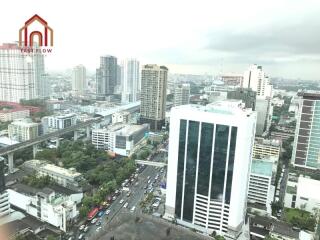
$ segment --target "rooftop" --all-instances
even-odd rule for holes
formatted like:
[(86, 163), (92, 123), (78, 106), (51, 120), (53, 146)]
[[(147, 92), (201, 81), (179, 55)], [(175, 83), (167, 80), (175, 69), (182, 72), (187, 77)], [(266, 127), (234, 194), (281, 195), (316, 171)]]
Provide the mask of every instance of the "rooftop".
[(251, 169), (251, 173), (256, 174), (262, 175), (270, 177), (272, 176), (273, 168), (273, 163), (269, 161), (265, 161), (258, 159), (253, 159)]
[(315, 191), (315, 189), (320, 189), (320, 181), (300, 176), (298, 180), (298, 185), (297, 194), (298, 196), (302, 196), (306, 198), (313, 199), (320, 201), (320, 193), (319, 191)]
[(138, 131), (148, 127), (147, 123), (142, 125), (126, 125), (122, 128), (117, 131), (117, 135), (128, 136), (129, 136)]
[(294, 231), (290, 225), (286, 223), (278, 221), (276, 223), (275, 221), (273, 225), (272, 232), (279, 234), (283, 236), (287, 236), (292, 238), (299, 239), (299, 233), (298, 231)]
[(281, 143), (278, 139), (265, 139), (260, 137), (256, 137), (255, 139), (255, 143), (260, 144), (274, 146), (279, 147)]

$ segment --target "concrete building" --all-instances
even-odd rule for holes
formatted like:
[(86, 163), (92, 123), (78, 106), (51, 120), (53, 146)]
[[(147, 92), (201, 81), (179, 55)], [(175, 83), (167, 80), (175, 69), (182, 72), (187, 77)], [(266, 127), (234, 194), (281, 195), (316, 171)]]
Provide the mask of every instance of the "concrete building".
[(252, 91), (251, 89), (241, 88), (237, 88), (236, 90), (228, 91), (227, 94), (227, 99), (236, 99), (241, 100), (245, 103), (245, 107), (247, 108), (251, 108), (254, 112), (255, 111), (256, 101), (256, 92)]
[(185, 105), (172, 108), (170, 120), (169, 148), (165, 214), (164, 218), (176, 219), (178, 223), (209, 234), (214, 231), (228, 239), (238, 239), (241, 235), (245, 222), (248, 185), (255, 131), (256, 113), (244, 108), (237, 103), (220, 102), (204, 106), (192, 105)]
[(299, 111), (298, 120), (297, 120), (295, 136), (292, 158), (292, 164), (297, 167), (303, 168), (316, 169), (320, 169), (320, 143), (319, 139), (320, 135), (320, 92), (304, 92), (299, 95), (301, 95)]
[(20, 49), (17, 44), (4, 44), (0, 46), (0, 101), (18, 102), (22, 99), (26, 100), (40, 98), (48, 96), (49, 87), (45, 78), (44, 63), (44, 58), (42, 54), (36, 53), (30, 53), (26, 54), (22, 53)]
[(76, 206), (76, 203), (68, 197), (62, 196), (58, 194), (50, 188), (36, 189), (19, 183), (12, 186), (8, 191), (10, 204), (22, 210), (28, 214), (35, 217), (56, 227), (65, 232), (67, 231), (68, 224), (73, 221), (78, 217), (79, 213)]
[(316, 211), (320, 211), (320, 192), (318, 191), (320, 188), (320, 181), (305, 177), (301, 175), (299, 176), (290, 173), (288, 179), (284, 202), (284, 206), (288, 208), (296, 208), (301, 209), (307, 211), (311, 213), (315, 213)]
[(107, 55), (105, 56), (101, 56), (100, 59), (100, 66), (96, 71), (96, 91), (97, 95), (101, 96), (105, 96), (112, 95), (115, 93), (115, 88), (117, 84), (117, 74), (118, 70), (117, 66), (117, 58), (113, 56)]
[(30, 110), (27, 108), (21, 106), (21, 105), (9, 102), (1, 102), (0, 105), (0, 121), (3, 122), (14, 121), (12, 120), (18, 119), (25, 118), (30, 116)]
[(116, 154), (124, 156), (130, 156), (134, 151), (136, 146), (145, 138), (146, 134), (149, 130), (149, 124), (138, 125), (134, 125), (116, 124), (104, 129), (92, 129), (92, 144), (98, 149), (102, 149), (107, 150)]
[(141, 96), (140, 119), (140, 123), (146, 123), (150, 124), (150, 130), (161, 130), (165, 123), (166, 99), (166, 92), (167, 82), (168, 70), (165, 66), (161, 66), (153, 65), (149, 64), (142, 67), (141, 76)]
[(121, 111), (123, 112), (117, 112), (113, 114), (112, 115), (112, 124), (121, 123), (129, 123), (131, 115), (130, 112), (126, 111)]
[(39, 136), (39, 128), (40, 124), (32, 122), (32, 120), (28, 118), (24, 118), (26, 119), (19, 119), (15, 120), (10, 124), (8, 126), (8, 134), (9, 138), (16, 141), (23, 142), (28, 140), (33, 139)]
[[(275, 190), (275, 187), (273, 183), (273, 179), (276, 172), (276, 166), (274, 169), (274, 162), (264, 159), (252, 159), (251, 170), (249, 182), (248, 198), (248, 202), (257, 205), (261, 205), (261, 208), (266, 214), (271, 215), (272, 212), (271, 207), (271, 203), (273, 202)], [(253, 208), (255, 208), (254, 206), (253, 204)]]
[(250, 88), (257, 93), (257, 96), (266, 98), (264, 97), (272, 98), (272, 86), (269, 79), (266, 75), (262, 69), (262, 66), (258, 66), (255, 64), (251, 66), (250, 66), (248, 70), (246, 72), (245, 70), (242, 87), (245, 88)]
[(255, 140), (253, 150), (253, 157), (256, 158), (264, 158), (272, 156), (276, 157), (276, 159), (279, 159), (281, 151), (281, 143), (280, 141), (275, 139), (271, 140), (258, 137), (256, 137)]
[(30, 160), (25, 162), (24, 162), (23, 166), (26, 168), (34, 170), (37, 174), (39, 176), (50, 176), (57, 184), (62, 186), (66, 188), (69, 188), (73, 190), (78, 188), (82, 179), (82, 175), (79, 173), (74, 169), (67, 169), (51, 164), (47, 163), (46, 161), (36, 160)]
[(121, 99), (122, 103), (135, 102), (139, 100), (140, 96), (140, 80), (139, 71), (140, 71), (139, 67), (140, 63), (135, 59), (127, 59), (121, 62), (121, 84), (122, 92), (121, 90), (122, 95)]
[(241, 85), (243, 81), (243, 75), (241, 74), (225, 74), (221, 75), (221, 80), (225, 85), (234, 86), (241, 86)]
[(72, 83), (72, 93), (75, 97), (76, 96), (84, 95), (86, 88), (86, 68), (82, 65), (78, 65), (73, 68)]
[(4, 162), (4, 158), (0, 159), (0, 218), (10, 214), (10, 209), (9, 196), (7, 190), (6, 192), (5, 179), (4, 173), (5, 171), (4, 166), (5, 168)]
[(190, 84), (179, 84), (181, 85), (177, 85), (174, 90), (174, 106), (177, 106), (189, 104), (190, 92)]
[(43, 132), (46, 133), (48, 132), (66, 128), (71, 126), (76, 125), (77, 119), (77, 118), (76, 114), (72, 113), (67, 113), (69, 114), (58, 114), (50, 116), (43, 117), (41, 120), (43, 128)]

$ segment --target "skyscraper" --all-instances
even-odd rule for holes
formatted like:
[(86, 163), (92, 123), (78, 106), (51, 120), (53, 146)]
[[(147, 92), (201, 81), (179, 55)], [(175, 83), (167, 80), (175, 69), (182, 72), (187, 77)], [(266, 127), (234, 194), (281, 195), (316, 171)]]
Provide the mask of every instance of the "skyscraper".
[(165, 217), (176, 219), (178, 223), (210, 234), (214, 231), (219, 234), (235, 240), (241, 233), (245, 219), (249, 173), (255, 131), (256, 113), (239, 106), (239, 102), (229, 102), (225, 101), (204, 106), (192, 105), (186, 105), (172, 108), (170, 118), (169, 149)]
[(296, 127), (296, 131), (293, 149), (292, 162), (295, 166), (305, 168), (316, 169), (320, 169), (320, 142), (319, 138), (320, 134), (320, 92), (313, 92), (304, 92), (300, 94), (301, 96), (300, 102), (299, 113)]
[(106, 56), (101, 56), (100, 59), (100, 66), (96, 71), (96, 80), (97, 84), (96, 85), (96, 89), (97, 95), (104, 96), (109, 95), (113, 95), (114, 93), (115, 88), (117, 84), (117, 58), (113, 56), (108, 55)]
[(121, 80), (122, 92), (122, 101), (123, 103), (134, 102), (139, 100), (139, 95), (140, 91), (139, 84), (139, 63), (140, 62), (135, 59), (127, 59), (123, 61), (122, 60), (121, 69), (121, 74), (122, 82)]
[(86, 68), (82, 65), (78, 65), (73, 68), (72, 85), (72, 94), (76, 96), (83, 95), (85, 91), (86, 87)]
[(163, 66), (153, 65), (149, 64), (142, 67), (141, 76), (141, 96), (140, 119), (141, 123), (150, 123), (150, 130), (160, 130), (164, 126), (165, 122), (166, 100), (166, 92), (168, 71), (167, 67)]
[(3, 101), (18, 102), (22, 99), (27, 100), (46, 97), (49, 95), (49, 88), (44, 70), (44, 56), (39, 53), (22, 53), (17, 44), (3, 44), (0, 48), (0, 100)]
[(180, 84), (176, 86), (174, 90), (174, 106), (177, 106), (189, 104), (190, 92), (190, 84)]
[(257, 66), (256, 64), (251, 66), (250, 67), (246, 72), (245, 70), (242, 87), (245, 88), (250, 88), (257, 93), (257, 96), (262, 97), (272, 97), (272, 86), (270, 83), (269, 79), (266, 75), (262, 69), (262, 66)]

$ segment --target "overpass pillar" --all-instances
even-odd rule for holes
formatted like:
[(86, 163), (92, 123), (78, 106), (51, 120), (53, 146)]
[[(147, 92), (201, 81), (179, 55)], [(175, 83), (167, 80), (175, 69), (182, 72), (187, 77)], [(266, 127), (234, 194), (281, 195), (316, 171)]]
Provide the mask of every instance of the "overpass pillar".
[(90, 130), (91, 130), (89, 125), (88, 127), (87, 125), (86, 130), (86, 134), (87, 140), (90, 140), (91, 139)]
[(36, 156), (38, 149), (38, 145), (36, 144), (32, 146), (33, 148), (33, 157), (35, 160)]
[(13, 160), (14, 153), (12, 152), (13, 153), (9, 153), (8, 156), (8, 163), (9, 173), (13, 173), (14, 169), (14, 158)]
[(60, 141), (59, 136), (56, 140), (56, 148), (58, 148), (60, 144)]
[(74, 141), (75, 141), (79, 138), (79, 134), (78, 131), (75, 130), (74, 133)]

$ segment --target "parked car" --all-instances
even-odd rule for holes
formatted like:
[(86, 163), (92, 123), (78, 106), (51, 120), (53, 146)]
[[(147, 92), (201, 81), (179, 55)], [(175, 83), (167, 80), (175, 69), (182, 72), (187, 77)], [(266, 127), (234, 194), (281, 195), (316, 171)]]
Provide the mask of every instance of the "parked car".
[(127, 208), (128, 204), (128, 202), (126, 202), (123, 207), (126, 208)]
[(108, 215), (110, 214), (110, 210), (108, 210), (110, 209), (106, 210), (105, 214)]
[(124, 199), (121, 199), (119, 203), (122, 204), (124, 201)]

